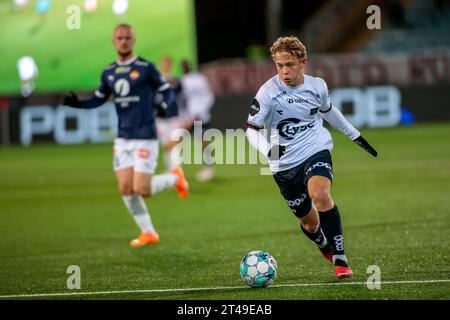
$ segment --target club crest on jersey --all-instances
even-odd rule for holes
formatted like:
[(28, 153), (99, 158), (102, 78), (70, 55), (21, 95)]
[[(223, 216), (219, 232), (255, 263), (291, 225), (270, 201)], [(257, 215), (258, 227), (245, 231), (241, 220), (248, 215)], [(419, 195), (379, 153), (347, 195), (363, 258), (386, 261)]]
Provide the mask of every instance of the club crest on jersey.
[(258, 99), (254, 99), (250, 108), (250, 115), (253, 116), (257, 114), (260, 110), (260, 106), (258, 101), (256, 100)]
[(296, 118), (289, 118), (281, 120), (278, 124), (276, 128), (277, 128), (279, 135), (283, 138), (287, 140), (291, 140), (295, 138), (293, 137), (299, 132), (305, 131), (306, 129), (314, 127), (314, 121), (311, 122), (301, 126), (297, 126), (297, 124), (301, 122), (301, 120)]
[(139, 78), (140, 74), (137, 70), (133, 70), (132, 72), (131, 70), (130, 77), (132, 80), (137, 80), (135, 79)]

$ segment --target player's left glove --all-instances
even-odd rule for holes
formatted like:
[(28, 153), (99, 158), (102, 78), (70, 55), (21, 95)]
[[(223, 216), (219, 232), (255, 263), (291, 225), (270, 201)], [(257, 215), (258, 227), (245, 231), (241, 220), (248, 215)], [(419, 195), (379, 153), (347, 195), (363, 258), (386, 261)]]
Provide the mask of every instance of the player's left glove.
[(63, 105), (64, 105), (76, 108), (80, 108), (82, 104), (78, 97), (74, 92), (70, 92), (70, 94), (63, 97)]
[(167, 109), (167, 103), (163, 101), (159, 104), (156, 105), (156, 115), (161, 118), (165, 116)]
[(362, 135), (360, 136), (354, 140), (353, 141), (355, 142), (369, 153), (373, 156), (376, 157), (377, 157), (377, 152), (362, 136)]
[(164, 117), (166, 113), (168, 106), (164, 99), (163, 95), (159, 93), (158, 92), (155, 96), (154, 101), (156, 109), (156, 113), (157, 117)]

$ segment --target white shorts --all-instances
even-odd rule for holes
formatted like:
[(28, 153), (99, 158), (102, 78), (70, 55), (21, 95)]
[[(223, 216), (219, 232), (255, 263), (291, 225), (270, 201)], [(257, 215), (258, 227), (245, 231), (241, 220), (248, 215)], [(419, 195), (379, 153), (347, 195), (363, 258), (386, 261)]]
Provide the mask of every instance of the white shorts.
[(114, 157), (113, 161), (114, 171), (132, 167), (134, 171), (143, 173), (154, 174), (156, 169), (159, 151), (159, 145), (157, 140), (148, 140), (130, 139), (116, 138), (114, 141)]
[(164, 145), (172, 141), (172, 132), (174, 132), (174, 130), (179, 129), (182, 127), (182, 120), (177, 117), (173, 117), (173, 118), (166, 119), (162, 119), (160, 118), (156, 119), (156, 123), (158, 135), (158, 140)]

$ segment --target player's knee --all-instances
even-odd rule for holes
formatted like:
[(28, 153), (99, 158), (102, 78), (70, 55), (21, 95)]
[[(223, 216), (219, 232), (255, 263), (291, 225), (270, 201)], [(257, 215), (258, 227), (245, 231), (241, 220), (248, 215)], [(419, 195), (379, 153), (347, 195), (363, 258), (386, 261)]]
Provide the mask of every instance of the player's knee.
[(312, 233), (316, 232), (319, 225), (318, 223), (307, 222), (303, 222), (303, 221), (301, 222), (304, 229), (308, 232)]
[(137, 187), (134, 191), (134, 193), (139, 195), (145, 198), (151, 196), (151, 191), (149, 187), (141, 186), (139, 187)]
[(320, 190), (313, 191), (310, 195), (313, 202), (316, 207), (319, 211), (326, 211), (330, 210), (333, 206), (333, 201), (329, 193), (323, 190), (318, 189)]
[(126, 196), (134, 194), (133, 193), (133, 189), (131, 184), (123, 183), (119, 185), (119, 190), (121, 194)]

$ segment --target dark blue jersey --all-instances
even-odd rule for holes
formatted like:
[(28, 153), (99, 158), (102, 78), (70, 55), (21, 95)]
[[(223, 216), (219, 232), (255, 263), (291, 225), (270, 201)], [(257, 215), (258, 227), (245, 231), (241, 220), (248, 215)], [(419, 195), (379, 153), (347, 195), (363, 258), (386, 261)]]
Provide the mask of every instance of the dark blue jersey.
[(183, 94), (181, 83), (180, 79), (179, 79), (174, 76), (165, 76), (165, 80), (169, 83), (175, 95), (174, 100), (172, 104), (168, 106), (167, 111), (165, 115), (165, 119), (166, 118), (176, 117), (183, 113), (186, 108), (185, 98)]
[(100, 85), (95, 92), (95, 97), (89, 100), (81, 102), (84, 108), (92, 108), (102, 105), (112, 94), (118, 116), (118, 137), (129, 139), (157, 139), (155, 120), (156, 109), (155, 100), (155, 93), (161, 93), (164, 102), (168, 105), (174, 104), (174, 94), (168, 83), (163, 80), (159, 72), (153, 64), (140, 57), (136, 56), (125, 63), (115, 62), (106, 67), (102, 73)]

